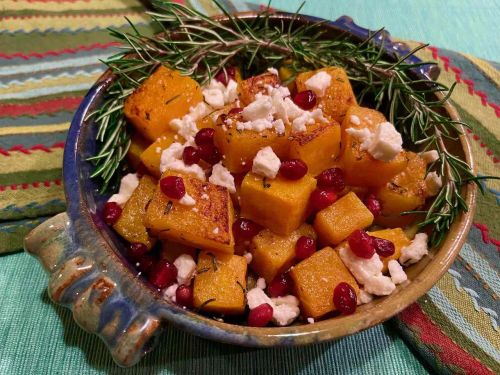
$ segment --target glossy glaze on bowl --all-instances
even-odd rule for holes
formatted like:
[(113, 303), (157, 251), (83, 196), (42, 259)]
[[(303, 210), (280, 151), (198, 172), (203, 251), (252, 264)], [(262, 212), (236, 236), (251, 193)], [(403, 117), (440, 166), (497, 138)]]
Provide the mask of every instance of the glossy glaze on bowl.
[[(185, 310), (166, 301), (136, 274), (118, 250), (123, 243), (101, 218), (100, 211), (107, 197), (99, 196), (97, 182), (89, 179), (93, 166), (83, 160), (95, 153), (95, 126), (84, 118), (99, 105), (113, 78), (107, 71), (86, 95), (74, 117), (68, 134), (64, 157), (64, 180), (68, 211), (43, 223), (26, 238), (25, 247), (27, 251), (38, 257), (49, 274), (49, 294), (53, 301), (66, 306), (72, 310), (76, 322), (83, 328), (100, 336), (106, 344), (116, 362), (123, 366), (133, 365), (153, 347), (154, 342), (167, 322), (198, 336), (237, 345), (258, 346), (302, 345), (334, 339), (357, 332), (384, 321), (396, 314), (429, 290), (450, 266), (465, 240), (473, 216), (475, 201), (475, 187), (471, 185), (464, 188), (464, 197), (471, 210), (457, 218), (441, 248), (430, 251), (430, 255), (408, 269), (409, 282), (399, 286), (391, 296), (377, 299), (359, 308), (353, 315), (324, 320), (316, 323), (281, 327), (255, 328), (224, 323)], [(342, 17), (336, 21), (324, 24), (334, 35), (347, 30), (357, 41), (368, 37), (368, 30), (356, 26), (349, 17)], [(472, 165), (470, 146), (463, 135), (453, 145), (455, 153)], [(404, 44), (386, 41), (384, 45), (388, 53), (405, 54), (408, 50)], [(436, 78), (438, 73), (433, 66), (423, 65), (415, 75)], [(271, 18), (289, 21), (294, 15), (286, 13), (277, 13)], [(316, 22), (318, 18), (299, 16), (298, 23)], [(448, 105), (448, 113), (454, 120), (458, 118), (456, 111)], [(254, 18), (254, 13), (244, 13), (241, 17)], [(415, 56), (411, 62), (419, 62)]]

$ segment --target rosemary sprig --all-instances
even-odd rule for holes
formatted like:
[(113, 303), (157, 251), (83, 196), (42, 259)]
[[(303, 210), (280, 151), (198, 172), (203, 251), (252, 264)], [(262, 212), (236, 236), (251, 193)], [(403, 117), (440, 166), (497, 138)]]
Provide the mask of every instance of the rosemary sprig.
[(383, 34), (381, 29), (362, 43), (355, 43), (346, 37), (326, 38), (322, 22), (298, 26), (294, 19), (286, 25), (284, 21), (271, 21), (269, 8), (265, 9), (255, 19), (249, 20), (230, 15), (217, 0), (212, 0), (227, 18), (224, 23), (183, 5), (164, 0), (156, 0), (154, 12), (149, 12), (154, 24), (163, 32), (154, 37), (141, 34), (132, 24), (133, 32), (110, 30), (112, 35), (123, 43), (122, 51), (105, 62), (116, 76), (103, 105), (93, 115), (98, 127), (99, 154), (89, 159), (97, 166), (91, 177), (101, 177), (103, 192), (120, 176), (122, 162), (130, 144), (127, 127), (122, 112), (125, 99), (161, 64), (176, 69), (203, 84), (229, 64), (240, 64), (248, 75), (260, 72), (271, 66), (287, 65), (294, 73), (333, 65), (345, 68), (358, 93), (359, 104), (368, 103), (387, 114), (389, 119), (403, 135), (406, 146), (414, 145), (424, 149), (435, 148), (440, 156), (434, 167), (445, 180), (443, 188), (427, 211), (420, 227), (431, 224), (435, 227), (431, 240), (431, 245), (439, 245), (456, 216), (468, 208), (461, 194), (462, 186), (472, 181), (481, 188), (479, 181), (487, 177), (477, 177), (466, 162), (459, 159), (449, 151), (444, 142), (445, 138), (456, 139), (465, 123), (452, 120), (443, 111), (453, 90), (442, 84), (424, 79), (416, 80), (411, 71), (426, 63), (412, 64), (405, 60), (426, 45), (420, 46), (394, 62), (384, 54), (383, 43), (373, 42)]

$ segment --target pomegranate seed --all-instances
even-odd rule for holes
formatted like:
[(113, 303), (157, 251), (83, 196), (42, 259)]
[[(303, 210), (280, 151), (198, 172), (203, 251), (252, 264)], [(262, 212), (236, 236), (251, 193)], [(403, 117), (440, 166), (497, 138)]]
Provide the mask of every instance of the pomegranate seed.
[(355, 255), (362, 258), (369, 259), (375, 254), (375, 248), (372, 237), (368, 235), (365, 231), (361, 230), (355, 230), (348, 238), (348, 242), (349, 246)]
[(184, 162), (187, 165), (191, 165), (196, 164), (200, 161), (200, 156), (198, 151), (195, 147), (191, 146), (188, 146), (184, 148), (182, 157)]
[(271, 321), (273, 313), (273, 309), (271, 305), (265, 303), (256, 307), (249, 312), (248, 319), (248, 325), (254, 327), (263, 327), (267, 325)]
[(343, 171), (339, 168), (331, 168), (323, 171), (316, 177), (318, 186), (320, 187), (327, 188), (325, 187), (332, 188), (336, 192), (340, 192), (345, 189), (345, 185)]
[(153, 266), (150, 270), (148, 277), (149, 282), (158, 289), (162, 289), (167, 287), (171, 285), (176, 281), (177, 275), (177, 269), (174, 264), (165, 259), (161, 259), (156, 263)]
[(384, 257), (388, 257), (392, 256), (395, 252), (395, 246), (393, 242), (386, 239), (379, 238), (375, 237), (372, 237), (373, 242), (375, 249), (375, 250), (379, 256)]
[(104, 206), (103, 217), (106, 224), (111, 225), (115, 224), (118, 220), (121, 215), (122, 211), (122, 208), (115, 202), (107, 202)]
[(127, 254), (130, 260), (135, 261), (139, 259), (146, 254), (147, 250), (148, 252), (147, 246), (142, 243), (131, 243), (129, 246)]
[(301, 260), (305, 259), (311, 256), (316, 250), (316, 242), (313, 238), (305, 236), (301, 236), (297, 241), (295, 248), (295, 252), (296, 258), (297, 258)]
[(269, 296), (273, 298), (280, 297), (290, 294), (293, 286), (293, 281), (288, 273), (284, 273), (275, 277), (268, 286), (267, 289)]
[(205, 145), (201, 145), (198, 149), (201, 159), (210, 164), (213, 165), (217, 164), (221, 159), (222, 157), (218, 149), (212, 144), (203, 144)]
[(232, 225), (233, 234), (237, 243), (241, 243), (247, 241), (249, 241), (262, 230), (262, 227), (256, 223), (250, 220), (242, 218), (238, 218)]
[(357, 305), (357, 298), (356, 294), (354, 290), (348, 283), (344, 282), (340, 282), (334, 289), (333, 301), (336, 309), (342, 314), (347, 315), (354, 313), (356, 309)]
[(317, 188), (310, 194), (310, 202), (312, 207), (315, 211), (319, 211), (329, 206), (335, 202), (338, 196), (332, 190), (328, 189)]
[(232, 66), (230, 66), (225, 68), (225, 73), (223, 68), (215, 77), (215, 79), (225, 85), (227, 85), (230, 79), (235, 79), (236, 69)]
[(219, 114), (218, 121), (219, 122), (222, 124), (224, 124), (227, 118), (227, 115), (225, 114), (221, 114), (220, 116)]
[(233, 108), (228, 112), (229, 115), (236, 114), (240, 114), (243, 110), (243, 108), (237, 107)]
[(182, 306), (189, 307), (187, 308), (192, 307), (193, 303), (193, 289), (191, 286), (185, 285), (180, 285), (176, 290), (176, 303)]
[(316, 96), (314, 92), (310, 90), (306, 90), (304, 91), (298, 92), (293, 98), (294, 103), (302, 109), (305, 110), (309, 110), (313, 108), (316, 104)]
[(292, 160), (287, 160), (281, 163), (279, 171), (282, 176), (290, 180), (297, 180), (303, 177), (307, 173), (308, 169), (307, 165), (303, 161), (299, 159), (290, 159)]
[(195, 136), (195, 142), (198, 146), (207, 145), (212, 145), (215, 132), (216, 131), (212, 128), (203, 128), (199, 130)]
[(140, 264), (137, 267), (140, 272), (144, 274), (148, 274), (155, 262), (154, 258), (151, 255), (147, 254), (143, 256), (136, 262)]
[(372, 194), (370, 194), (365, 198), (364, 203), (366, 206), (374, 216), (375, 217), (379, 216), (381, 214), (382, 210), (382, 206), (380, 201)]
[(180, 199), (186, 194), (184, 183), (182, 177), (172, 176), (168, 176), (160, 179), (160, 188), (162, 192), (170, 198), (175, 199)]

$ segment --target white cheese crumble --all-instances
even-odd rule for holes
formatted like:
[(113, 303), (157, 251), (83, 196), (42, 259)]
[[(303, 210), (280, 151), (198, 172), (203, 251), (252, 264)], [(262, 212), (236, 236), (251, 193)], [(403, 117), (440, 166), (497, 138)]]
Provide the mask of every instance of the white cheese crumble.
[(407, 265), (412, 264), (417, 262), (424, 256), (428, 254), (428, 249), (427, 244), (428, 238), (427, 234), (423, 233), (417, 233), (411, 244), (409, 246), (402, 248), (401, 253), (401, 257), (400, 255), (399, 262), (403, 265)]
[(313, 91), (319, 98), (325, 95), (326, 90), (330, 85), (331, 81), (331, 77), (328, 73), (324, 71), (320, 71), (312, 76), (307, 80), (304, 83), (307, 89)]
[(192, 211), (197, 213), (198, 212), (199, 212), (198, 208), (194, 207), (193, 206)]
[(435, 150), (430, 150), (428, 151), (427, 151), (420, 153), (420, 155), (426, 164), (429, 164), (439, 159), (439, 153)]
[(192, 206), (196, 204), (196, 201), (187, 193), (185, 193), (183, 197), (178, 201), (180, 204), (188, 206)]
[(176, 291), (179, 285), (177, 284), (173, 284), (163, 291), (163, 298), (174, 303), (176, 302)]
[(205, 193), (204, 193), (201, 195), (201, 199), (206, 200), (210, 199), (209, 198), (209, 196)]
[(226, 86), (222, 83), (214, 79), (212, 79), (208, 85), (202, 88), (202, 93), (206, 102), (211, 106), (217, 109), (223, 108), (225, 104), (234, 102), (237, 98), (237, 82), (231, 79)]
[(252, 262), (253, 258), (253, 257), (252, 253), (248, 252), (246, 252), (243, 256), (245, 259), (248, 265), (249, 264)]
[(253, 121), (261, 119), (266, 119), (272, 121), (273, 108), (273, 104), (272, 100), (270, 96), (261, 95), (257, 95), (255, 100), (249, 104), (242, 110), (241, 114), (244, 120), (249, 121)]
[(205, 181), (206, 179), (205, 173), (201, 167), (196, 164), (190, 165), (186, 165), (182, 159), (182, 154), (185, 146), (179, 143), (175, 142), (162, 152), (160, 162), (160, 172), (162, 173), (167, 170), (172, 170), (187, 173), (193, 175), (199, 179)]
[(398, 261), (393, 259), (388, 262), (388, 268), (390, 276), (394, 284), (398, 285), (404, 282), (408, 279), (406, 274), (402, 267)]
[(278, 70), (272, 67), (271, 67), (267, 69), (268, 72), (277, 76), (279, 76)]
[(360, 289), (360, 293), (359, 293), (357, 301), (357, 305), (360, 305), (365, 304), (370, 302), (373, 300), (373, 296), (369, 293), (364, 290), (365, 289)]
[(370, 277), (366, 282), (364, 286), (365, 291), (372, 294), (380, 296), (387, 295), (391, 294), (396, 288), (395, 284), (393, 282), (389, 277), (379, 274), (380, 275)]
[[(220, 186), (227, 188), (230, 193), (235, 193), (236, 189), (234, 181), (234, 177), (231, 174), (228, 169), (223, 166), (221, 162), (213, 166), (212, 173), (209, 179), (209, 182), (214, 184)], [(208, 199), (208, 195), (206, 198), (201, 197), (204, 199)]]
[(184, 138), (187, 141), (192, 141), (198, 130), (196, 123), (198, 120), (209, 114), (213, 109), (204, 102), (200, 102), (195, 106), (190, 108), (189, 112), (181, 118), (171, 120), (169, 124), (171, 128)]
[(212, 233), (214, 234), (218, 234), (219, 232), (219, 228), (217, 227), (213, 229)]
[(323, 115), (323, 113), (321, 109), (318, 108), (311, 111), (305, 111), (298, 117), (293, 120), (292, 125), (292, 130), (298, 132), (302, 132), (306, 130), (306, 125), (311, 125), (319, 121), (325, 123), (328, 121)]
[(383, 263), (380, 259), (379, 255), (375, 253), (371, 258), (367, 259), (359, 257), (355, 255), (347, 244), (345, 244), (339, 248), (339, 254), (343, 262), (353, 275), (360, 284), (364, 285), (370, 277), (382, 274)]
[(256, 283), (257, 288), (259, 288), (263, 290), (266, 288), (266, 283), (264, 278), (258, 278), (257, 282)]
[(174, 264), (177, 269), (177, 281), (178, 285), (190, 285), (191, 281), (195, 274), (196, 270), (196, 263), (190, 255), (186, 254), (182, 254), (174, 260)]
[(425, 179), (426, 188), (427, 196), (434, 196), (438, 194), (442, 186), (442, 179), (435, 171), (428, 173)]
[(155, 150), (156, 153), (160, 154), (162, 150), (161, 147), (156, 147)]
[(253, 309), (261, 305), (266, 303), (272, 306), (273, 306), (273, 302), (271, 300), (261, 288), (255, 287), (248, 291), (246, 295), (247, 303), (249, 307), (249, 309)]
[(350, 122), (355, 125), (360, 125), (361, 123), (361, 122), (358, 116), (354, 115), (351, 115), (350, 118)]
[(311, 324), (315, 323), (315, 322), (314, 318), (308, 317), (307, 320), (308, 323)]
[(280, 159), (278, 157), (274, 152), (270, 146), (267, 146), (258, 151), (258, 152), (253, 160), (252, 172), (265, 177), (269, 178), (274, 179), (278, 173), (281, 163)]
[(120, 182), (119, 192), (117, 194), (113, 194), (108, 200), (108, 202), (116, 202), (119, 206), (123, 207), (130, 198), (136, 188), (139, 184), (139, 180), (137, 174), (129, 173), (122, 178)]
[(299, 305), (299, 301), (294, 295), (288, 295), (283, 297), (272, 298), (273, 315), (272, 320), (276, 325), (281, 326), (286, 326), (290, 324), (298, 317), (300, 313)]

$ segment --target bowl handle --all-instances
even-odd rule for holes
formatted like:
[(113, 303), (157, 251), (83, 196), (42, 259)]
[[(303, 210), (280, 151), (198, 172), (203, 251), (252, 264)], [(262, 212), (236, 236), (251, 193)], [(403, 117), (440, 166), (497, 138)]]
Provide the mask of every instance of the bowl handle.
[(150, 313), (128, 303), (122, 294), (119, 287), (120, 283), (113, 279), (113, 273), (100, 268), (89, 252), (81, 251), (73, 241), (70, 235), (68, 217), (66, 213), (61, 213), (49, 219), (31, 231), (25, 239), (24, 245), (25, 251), (39, 259), (44, 268), (49, 274), (48, 294), (55, 303), (63, 305), (71, 309), (75, 320), (84, 330), (96, 334), (104, 341), (111, 353), (113, 358), (118, 365), (125, 367), (133, 365), (139, 361), (145, 354), (151, 350), (162, 329), (161, 320)]

